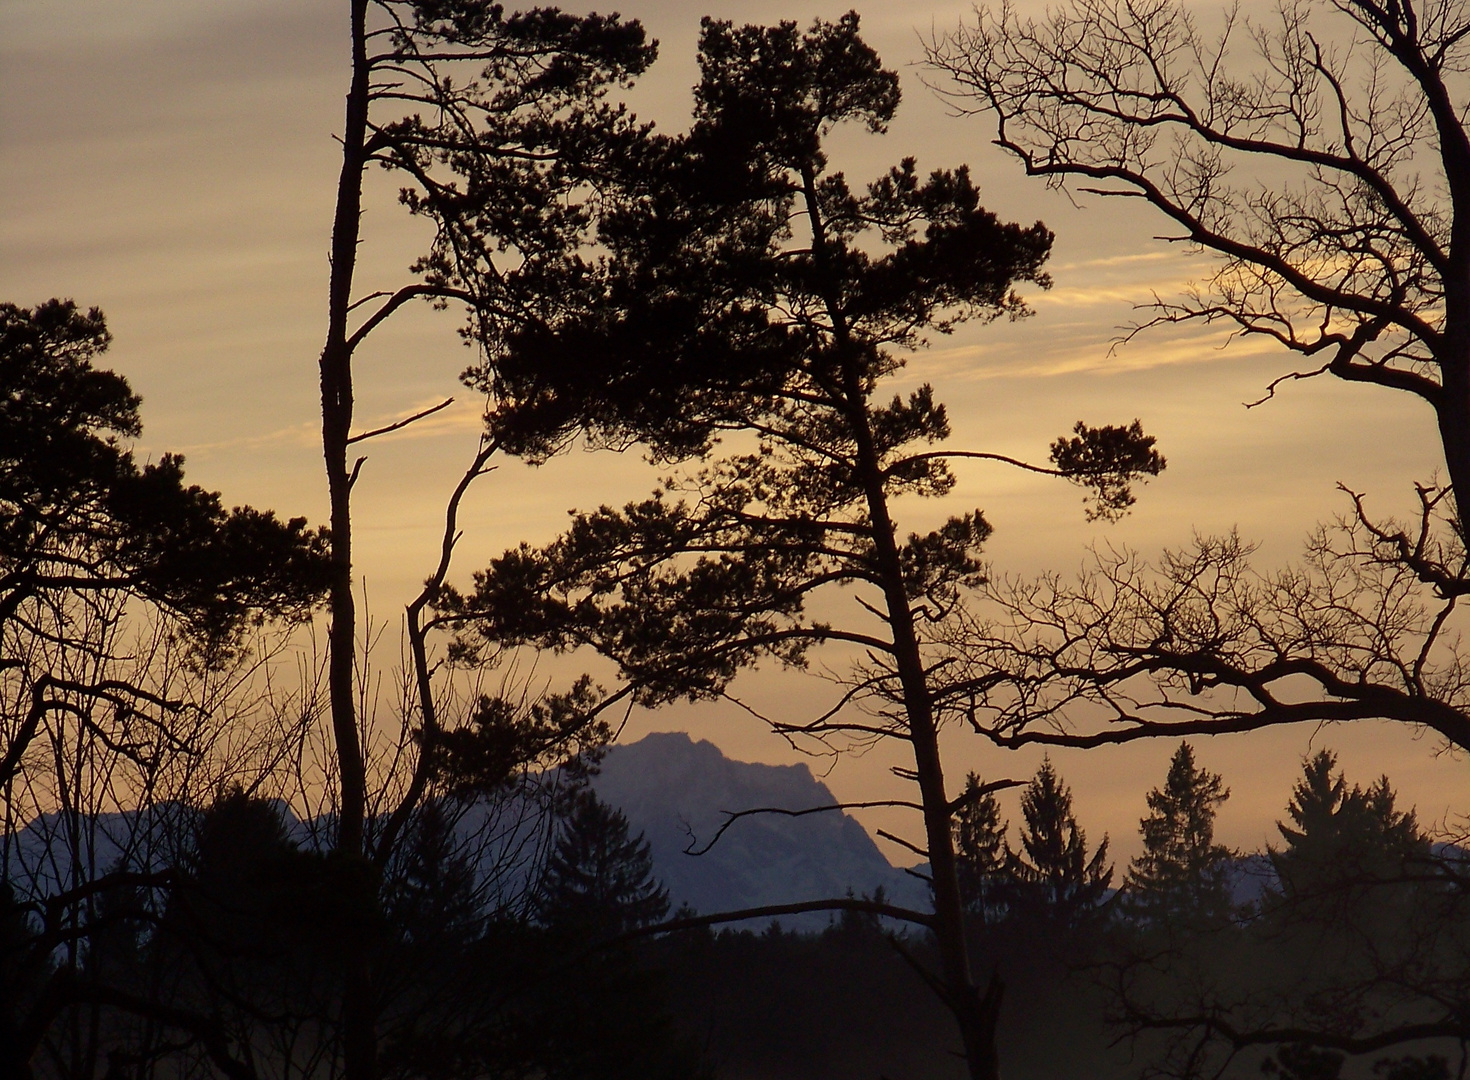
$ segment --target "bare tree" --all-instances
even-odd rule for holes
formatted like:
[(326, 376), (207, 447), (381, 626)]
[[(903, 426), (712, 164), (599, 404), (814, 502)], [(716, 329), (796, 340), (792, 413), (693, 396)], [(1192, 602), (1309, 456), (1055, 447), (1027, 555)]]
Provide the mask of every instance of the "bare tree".
[(1056, 578), (994, 590), (1002, 615), (957, 628), (953, 642), (977, 662), (960, 711), (1004, 744), (1036, 741), (1085, 746), (1153, 735), (1240, 731), (1282, 722), (1384, 717), (1429, 727), (1459, 747), (1470, 737), (1453, 609), (1470, 587), (1465, 546), (1470, 503), (1455, 496), (1470, 477), (1470, 149), (1461, 111), (1470, 11), (1456, 2), (1285, 2), (1263, 23), (1230, 8), (1207, 33), (1197, 15), (1173, 0), (1078, 0), (1039, 20), (1022, 19), (1008, 6), (978, 11), (973, 22), (932, 43), (928, 54), (942, 91), (961, 111), (993, 118), (997, 143), (1050, 184), (1079, 193), (1147, 202), (1176, 228), (1166, 239), (1215, 258), (1209, 278), (1182, 297), (1155, 300), (1152, 316), (1131, 333), (1166, 324), (1225, 323), (1234, 333), (1266, 336), (1310, 363), (1271, 382), (1266, 398), (1284, 381), (1326, 375), (1412, 394), (1434, 409), (1449, 483), (1416, 485), (1420, 510), (1411, 521), (1377, 520), (1354, 491), (1350, 515), (1311, 538), (1302, 566), (1277, 574), (1255, 573), (1236, 537), (1204, 540), (1150, 568), (1131, 555), (1102, 555), (1092, 575), (1073, 586)]
[[(1456, 1), (1282, 3), (1268, 23), (1257, 23), (1231, 8), (1217, 33), (1202, 31), (1198, 17), (1177, 0), (1076, 0), (1041, 21), (1023, 20), (1009, 7), (979, 9), (974, 22), (933, 43), (928, 55), (946, 96), (962, 111), (993, 116), (997, 143), (1054, 186), (1149, 203), (1178, 229), (1168, 239), (1218, 256), (1212, 275), (1194, 293), (1159, 303), (1149, 325), (1197, 320), (1226, 323), (1240, 333), (1266, 336), (1315, 364), (1275, 381), (1326, 374), (1414, 394), (1435, 410), (1452, 488), (1470, 481), (1470, 145), (1456, 100), (1467, 61), (1470, 11)], [(1457, 511), (1462, 532), (1470, 518), (1469, 507)]]

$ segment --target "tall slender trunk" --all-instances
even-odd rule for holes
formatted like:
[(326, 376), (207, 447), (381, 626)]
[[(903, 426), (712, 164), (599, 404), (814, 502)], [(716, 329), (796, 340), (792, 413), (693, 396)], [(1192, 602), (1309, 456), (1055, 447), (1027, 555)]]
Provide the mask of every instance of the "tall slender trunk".
[(952, 831), (952, 816), (945, 788), (936, 722), (887, 498), (887, 485), (871, 427), (867, 399), (857, 361), (857, 351), (837, 293), (823, 267), (830, 258), (817, 196), (815, 170), (803, 170), (803, 188), (819, 280), (826, 282), (823, 300), (832, 328), (849, 428), (855, 442), (859, 479), (864, 492), (913, 753), (921, 800), (934, 894), (935, 931), (947, 1003), (960, 1029), (971, 1080), (1000, 1080), (996, 1032), (1003, 986), (995, 975), (982, 995), (971, 972)]
[[(355, 618), (352, 559), (351, 492), (353, 477), (347, 465), (348, 440), (353, 414), (352, 358), (347, 329), (357, 250), (366, 152), (370, 73), (366, 48), (366, 17), (369, 0), (351, 0), (352, 79), (346, 103), (342, 162), (332, 234), (328, 331), (320, 359), (323, 446), (330, 500), (332, 578), (329, 595), (328, 676), (330, 711), (340, 782), (337, 852), (353, 862), (363, 858), (366, 808), (364, 764), (354, 700)], [(376, 1080), (376, 1046), (371, 964), (364, 941), (346, 941), (341, 1030), (345, 1080)]]
[(1470, 379), (1462, 378), (1447, 379), (1444, 386), (1446, 397), (1454, 396), (1463, 399), (1456, 403), (1442, 404), (1437, 409), (1437, 418), (1448, 475), (1454, 495), (1457, 520), (1462, 535), (1470, 542)]
[[(983, 995), (974, 981), (965, 934), (963, 902), (959, 887), (950, 811), (931, 699), (887, 502), (886, 487), (865, 411), (853, 410), (854, 431), (857, 436), (859, 469), (866, 496), (878, 564), (920, 791), (934, 893), (935, 929), (943, 980), (950, 997), (949, 1005), (959, 1024), (972, 1080), (1000, 1080), (996, 1032), (1003, 986), (994, 975)], [(854, 371), (848, 370), (849, 395), (862, 392)]]

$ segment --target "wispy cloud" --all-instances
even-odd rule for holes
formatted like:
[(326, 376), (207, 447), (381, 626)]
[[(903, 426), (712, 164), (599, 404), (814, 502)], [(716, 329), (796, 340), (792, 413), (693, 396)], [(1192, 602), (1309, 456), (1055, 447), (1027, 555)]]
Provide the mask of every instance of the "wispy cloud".
[[(143, 456), (156, 456), (166, 451), (189, 455), (213, 454), (228, 451), (260, 450), (272, 447), (315, 447), (321, 439), (320, 426), (313, 422), (304, 422), (265, 432), (212, 441), (197, 442), (179, 446), (157, 447), (140, 444), (138, 450)], [(479, 431), (484, 415), (481, 403), (473, 400), (457, 400), (450, 407), (395, 431), (374, 437), (374, 443), (438, 438), (445, 435)], [(388, 426), (439, 404), (442, 398), (427, 398), (403, 410), (371, 419), (358, 425), (357, 431), (369, 431)]]

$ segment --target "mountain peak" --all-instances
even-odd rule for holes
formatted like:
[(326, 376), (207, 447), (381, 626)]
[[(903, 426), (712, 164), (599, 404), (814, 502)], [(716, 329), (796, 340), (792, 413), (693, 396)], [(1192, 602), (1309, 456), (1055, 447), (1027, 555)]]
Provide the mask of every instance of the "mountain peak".
[[(739, 819), (704, 855), (689, 854), (708, 845), (732, 813), (758, 808), (798, 810), (834, 805), (837, 800), (806, 764), (770, 765), (737, 761), (725, 756), (714, 744), (682, 732), (661, 732), (610, 749), (592, 785), (601, 799), (623, 811), (635, 832), (642, 831), (650, 842), (657, 874), (662, 878), (675, 905), (686, 903), (704, 913), (836, 897), (882, 889), (897, 902), (923, 909), (928, 905), (927, 889), (920, 882), (890, 865), (860, 824), (841, 810), (803, 815), (759, 814)], [(807, 921), (825, 926), (825, 915)]]

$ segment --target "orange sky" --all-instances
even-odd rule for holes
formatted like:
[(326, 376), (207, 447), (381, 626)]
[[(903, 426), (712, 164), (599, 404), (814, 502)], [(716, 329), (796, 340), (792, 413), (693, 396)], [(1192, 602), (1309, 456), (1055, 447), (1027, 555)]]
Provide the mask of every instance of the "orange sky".
[[(241, 501), (321, 520), (325, 506), (317, 432), (315, 360), (324, 327), (327, 244), (345, 77), (345, 7), (341, 0), (247, 0), (226, 6), (202, 0), (11, 0), (0, 8), (0, 298), (28, 305), (56, 294), (104, 308), (117, 341), (108, 359), (144, 396), (145, 452), (184, 451), (192, 478)], [(844, 136), (838, 165), (859, 179), (910, 153), (924, 166), (971, 164), (990, 208), (1022, 222), (1042, 218), (1056, 231), (1052, 292), (1034, 297), (1035, 319), (965, 331), (912, 359), (908, 378), (932, 381), (954, 417), (955, 445), (1042, 459), (1048, 442), (1079, 418), (1099, 424), (1141, 418), (1170, 460), (1167, 473), (1144, 489), (1134, 515), (1118, 526), (1086, 525), (1073, 488), (971, 462), (950, 502), (904, 507), (903, 529), (921, 528), (959, 508), (982, 506), (997, 529), (989, 551), (1000, 573), (1075, 568), (1099, 539), (1151, 551), (1234, 526), (1260, 544), (1263, 563), (1291, 559), (1309, 527), (1344, 509), (1336, 482), (1369, 492), (1375, 509), (1406, 508), (1413, 479), (1428, 479), (1440, 464), (1427, 409), (1399, 394), (1320, 381), (1292, 386), (1263, 408), (1242, 407), (1290, 363), (1264, 346), (1195, 331), (1155, 335), (1110, 353), (1109, 342), (1154, 290), (1167, 294), (1202, 270), (1153, 236), (1160, 222), (1130, 208), (1072, 203), (1023, 178), (1015, 164), (990, 145), (983, 121), (954, 119), (919, 82), (920, 33), (952, 25), (969, 6), (891, 0), (865, 14), (864, 33), (904, 78), (905, 104), (888, 137)], [(456, 408), (373, 447), (357, 493), (360, 567), (375, 615), (390, 622), (434, 555), (443, 498), (473, 448), (477, 410), (454, 379), (468, 358), (454, 335), (454, 316), (416, 310), (380, 334), (358, 363), (358, 426), (374, 426), (459, 392)], [(1426, 820), (1464, 811), (1464, 761), (1435, 754), (1435, 742), (1384, 724), (1321, 731), (1289, 730), (1202, 742), (1199, 754), (1236, 792), (1220, 819), (1225, 841), (1255, 848), (1269, 837), (1303, 753), (1313, 744), (1339, 748), (1351, 777), (1366, 780), (1386, 770)], [(508, 462), (473, 495), (458, 565), (465, 572), (511, 543), (550, 539), (570, 509), (644, 494), (653, 476), (637, 456), (573, 454), (536, 471)], [(749, 21), (838, 15), (851, 4), (633, 2), (621, 10), (644, 21), (662, 42), (662, 58), (631, 98), (640, 115), (677, 129), (687, 108), (700, 14)], [(1110, 831), (1120, 854), (1132, 853), (1145, 789), (1161, 780), (1171, 746), (1157, 744), (1056, 756), (1091, 836)], [(425, 237), (396, 205), (392, 183), (371, 177), (359, 292), (398, 283)], [(628, 735), (683, 727), (746, 760), (793, 761), (781, 741), (728, 709), (672, 709), (634, 717)], [(834, 762), (827, 781), (841, 798), (897, 796), (885, 753)], [(950, 748), (948, 772), (1025, 775), (1040, 755), (1008, 755), (958, 738)], [(762, 673), (749, 686), (753, 698), (787, 709), (814, 700), (818, 689)], [(877, 813), (866, 822), (903, 830), (903, 818)]]

